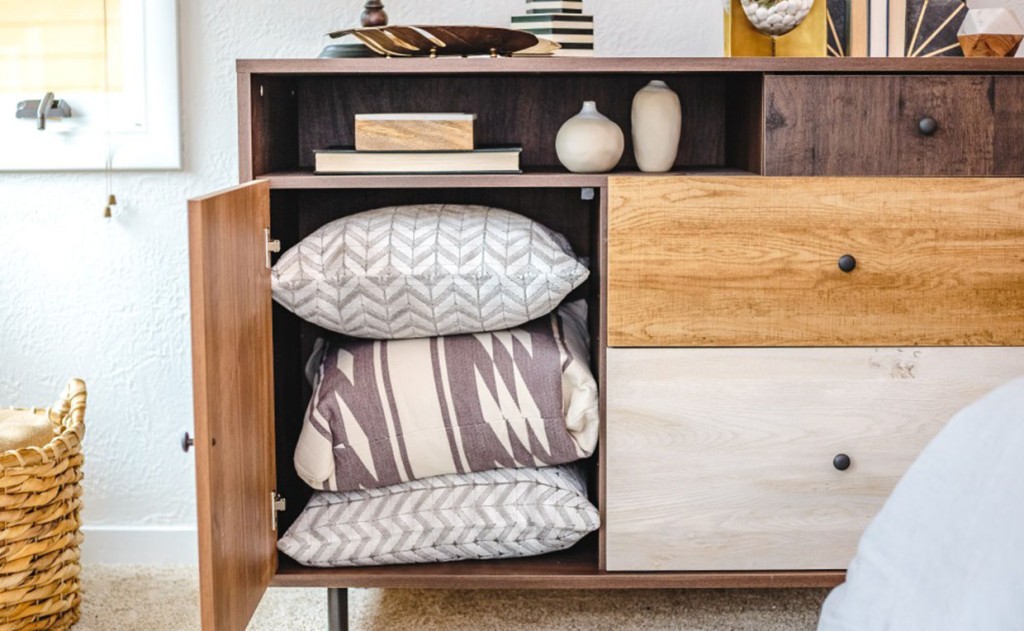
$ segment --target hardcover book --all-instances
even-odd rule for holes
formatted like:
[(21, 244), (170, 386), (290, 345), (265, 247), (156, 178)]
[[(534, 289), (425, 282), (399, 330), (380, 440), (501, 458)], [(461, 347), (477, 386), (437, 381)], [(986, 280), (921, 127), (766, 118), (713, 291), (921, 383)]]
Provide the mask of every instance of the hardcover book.
[(320, 174), (426, 174), (479, 173), (521, 173), (520, 162), (521, 147), (502, 147), (482, 148), (469, 151), (358, 151), (350, 147), (330, 147), (314, 151), (315, 173)]

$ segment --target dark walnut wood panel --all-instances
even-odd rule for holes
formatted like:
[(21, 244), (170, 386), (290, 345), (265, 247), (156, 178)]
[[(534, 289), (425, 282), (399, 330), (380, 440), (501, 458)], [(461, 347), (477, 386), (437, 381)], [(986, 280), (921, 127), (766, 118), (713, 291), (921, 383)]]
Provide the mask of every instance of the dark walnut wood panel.
[(810, 73), (833, 74), (868, 73), (1024, 73), (1024, 58), (964, 58), (944, 57), (922, 58), (722, 58), (710, 57), (688, 58), (557, 58), (442, 58), (433, 59), (299, 59), (237, 60), (237, 71), (246, 73), (304, 75), (319, 74), (417, 75), (423, 74), (586, 73), (621, 74), (644, 73), (678, 73), (713, 74), (737, 72), (756, 73)]
[[(295, 165), (299, 155), (297, 138), (294, 131), (297, 127), (297, 100), (293, 83), (289, 78), (269, 76), (253, 81), (248, 77), (240, 77), (241, 89), (248, 87), (251, 110), (250, 147), (244, 147), (240, 154), (240, 169), (242, 182), (256, 175), (285, 169)], [(251, 166), (242, 160), (247, 153), (252, 158)], [(240, 116), (245, 116), (247, 112), (241, 112)], [(247, 129), (243, 122), (243, 130)]]
[[(996, 121), (995, 116), (995, 76), (976, 76), (900, 77), (899, 107), (896, 121), (897, 133), (897, 158), (894, 174), (910, 176), (984, 176), (994, 174)], [(998, 120), (999, 133), (1024, 141), (1024, 120)], [(934, 133), (926, 134), (920, 128), (926, 124), (925, 119), (935, 120), (936, 126)], [(1018, 164), (1017, 173), (1024, 174), (1024, 164)]]
[[(1024, 77), (983, 75), (895, 76), (815, 76), (767, 76), (765, 90), (766, 175), (834, 175), (975, 176), (1024, 174), (1021, 146), (1024, 142), (1024, 122), (1020, 98)], [(933, 129), (921, 131), (926, 118), (934, 122)]]
[(815, 76), (771, 76), (765, 78), (765, 175), (857, 175), (894, 174), (897, 160), (897, 129), (893, 119), (898, 107), (899, 95), (899, 78), (887, 76), (837, 77), (819, 75)]
[[(630, 116), (632, 96), (649, 81), (662, 76), (637, 73), (619, 76), (566, 74), (479, 76), (384, 76), (302, 77), (296, 80), (299, 112), (299, 167), (312, 167), (315, 150), (333, 145), (350, 146), (354, 144), (354, 116), (361, 113), (462, 111), (476, 114), (475, 139), (477, 146), (522, 145), (521, 163), (526, 167), (559, 167), (554, 145), (557, 132), (565, 121), (579, 112), (584, 100), (596, 101), (599, 111), (622, 127), (627, 141), (620, 168), (637, 169), (632, 147)], [(703, 77), (674, 75), (663, 77), (679, 95), (685, 115), (676, 165), (725, 165), (726, 78), (715, 76)]]
[(764, 77), (759, 74), (747, 77), (734, 78), (727, 84), (726, 144), (726, 164), (753, 174), (763, 174), (764, 166), (763, 154), (764, 144)]
[[(651, 179), (611, 178), (609, 186), (608, 346), (779, 347), (800, 346), (1024, 346), (1024, 281), (1024, 178), (696, 178)], [(856, 258), (856, 268), (844, 273), (837, 262), (846, 253)]]
[[(1024, 122), (1024, 78), (1003, 74), (994, 78), (994, 106), (996, 126), (994, 140), (994, 174), (1002, 176), (1021, 174), (1024, 170), (1024, 133), (1020, 130)], [(1009, 126), (1009, 132), (1004, 134), (1004, 126)]]

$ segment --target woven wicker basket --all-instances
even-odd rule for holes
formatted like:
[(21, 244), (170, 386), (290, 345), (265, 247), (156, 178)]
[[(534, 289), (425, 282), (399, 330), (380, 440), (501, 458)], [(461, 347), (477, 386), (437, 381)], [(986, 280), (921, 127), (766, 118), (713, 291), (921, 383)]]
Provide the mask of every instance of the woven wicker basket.
[(83, 462), (82, 445), (86, 399), (85, 383), (77, 379), (70, 382), (63, 397), (51, 408), (25, 411), (47, 417), (59, 433), (42, 448), (32, 447), (0, 453), (0, 631), (65, 630), (79, 619), (80, 593), (80, 522), (82, 466)]

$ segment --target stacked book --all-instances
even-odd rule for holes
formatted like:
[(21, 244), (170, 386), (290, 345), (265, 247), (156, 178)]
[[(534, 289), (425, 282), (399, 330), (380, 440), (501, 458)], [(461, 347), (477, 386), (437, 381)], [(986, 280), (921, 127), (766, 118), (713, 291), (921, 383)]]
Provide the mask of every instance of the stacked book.
[(462, 173), (520, 173), (521, 147), (499, 147), (479, 148), (475, 146), (474, 129), (475, 115), (460, 113), (403, 113), (399, 114), (360, 114), (355, 116), (355, 147), (330, 147), (315, 151), (315, 172), (319, 174), (439, 174)]
[(512, 17), (513, 27), (559, 43), (562, 48), (555, 52), (555, 56), (594, 56), (594, 23), (593, 16), (583, 14), (583, 0), (527, 0), (526, 14)]

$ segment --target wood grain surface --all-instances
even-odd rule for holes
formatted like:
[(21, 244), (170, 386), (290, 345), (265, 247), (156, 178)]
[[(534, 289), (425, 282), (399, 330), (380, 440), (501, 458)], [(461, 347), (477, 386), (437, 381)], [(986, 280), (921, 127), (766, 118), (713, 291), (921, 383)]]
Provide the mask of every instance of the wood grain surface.
[[(895, 123), (897, 127), (898, 159), (896, 171), (887, 174), (911, 176), (982, 176), (995, 174), (995, 136), (997, 132), (1024, 142), (1024, 120), (1015, 117), (995, 121), (994, 75), (972, 76), (925, 76), (901, 77), (898, 117)], [(920, 133), (919, 124), (926, 117), (934, 119), (939, 127), (931, 136)], [(1014, 175), (1024, 175), (1024, 164), (1018, 164)]]
[(301, 566), (282, 554), (273, 585), (279, 587), (463, 589), (593, 589), (740, 588), (790, 588), (831, 587), (843, 581), (843, 571), (703, 572), (672, 573), (604, 572), (597, 567), (593, 537), (589, 537), (568, 550), (540, 556), (524, 558), (394, 566), (349, 568), (314, 568)]
[(695, 58), (616, 58), (604, 57), (582, 58), (501, 58), (493, 59), (440, 57), (436, 59), (397, 59), (375, 58), (352, 59), (241, 59), (236, 62), (237, 71), (258, 74), (358, 74), (363, 75), (484, 74), (549, 73), (555, 74), (592, 73), (683, 73), (706, 74), (741, 73), (812, 73), (835, 74), (864, 73), (880, 74), (901, 73), (1024, 73), (1024, 58), (966, 58), (944, 57), (920, 58), (732, 58), (699, 57)]
[[(998, 75), (865, 76), (807, 75), (766, 76), (765, 161), (767, 175), (860, 175), (949, 176), (1024, 175), (1024, 161), (1020, 157), (1020, 145), (1024, 143), (1024, 121), (1021, 117), (1019, 94), (1024, 78)], [(923, 134), (918, 126), (923, 118), (934, 118), (938, 127), (933, 134)]]
[(473, 119), (463, 120), (405, 120), (401, 119), (379, 120), (374, 119), (363, 120), (356, 118), (354, 128), (355, 149), (359, 151), (468, 151), (474, 149), (474, 123)]
[(1024, 119), (1024, 80), (1020, 77), (1012, 75), (997, 75), (994, 80), (993, 91), (995, 111), (994, 116), (996, 123), (995, 141), (993, 152), (995, 157), (994, 174), (1002, 176), (1018, 174), (1024, 171), (1024, 133), (1003, 133), (1003, 124), (1019, 126)]
[[(609, 346), (1014, 346), (1024, 344), (1024, 180), (1007, 178), (979, 179), (942, 179), (697, 177), (636, 179), (612, 177), (610, 181), (608, 288)], [(857, 268), (848, 274), (838, 269), (838, 259), (848, 253), (856, 258)]]
[[(294, 166), (299, 158), (298, 141), (296, 136), (298, 99), (293, 81), (285, 77), (269, 76), (250, 77), (249, 112), (240, 112), (240, 116), (251, 119), (251, 132), (248, 136), (249, 147), (241, 146), (240, 159), (248, 154), (252, 161), (250, 172), (256, 177)], [(240, 165), (245, 180), (246, 165)], [(244, 132), (240, 137), (240, 144), (246, 141)]]
[(270, 500), (274, 485), (274, 411), (271, 324), (270, 272), (265, 266), (264, 228), (269, 226), (269, 184), (261, 180), (189, 202), (189, 231), (195, 425), (195, 445), (200, 571), (201, 618), (204, 631), (239, 631), (244, 628), (276, 571), (276, 533), (272, 526)]
[[(607, 568), (614, 571), (667, 570), (679, 571), (809, 569), (844, 569), (852, 557), (860, 535), (917, 454), (953, 414), (991, 389), (1024, 373), (1024, 348), (852, 348), (848, 349), (608, 349), (607, 498), (606, 516)], [(832, 458), (842, 452), (853, 460), (849, 470), (838, 471)]]
[(898, 109), (899, 77), (887, 76), (774, 75), (765, 77), (765, 143), (764, 158), (766, 175), (895, 175), (897, 162), (897, 127), (894, 121)]

